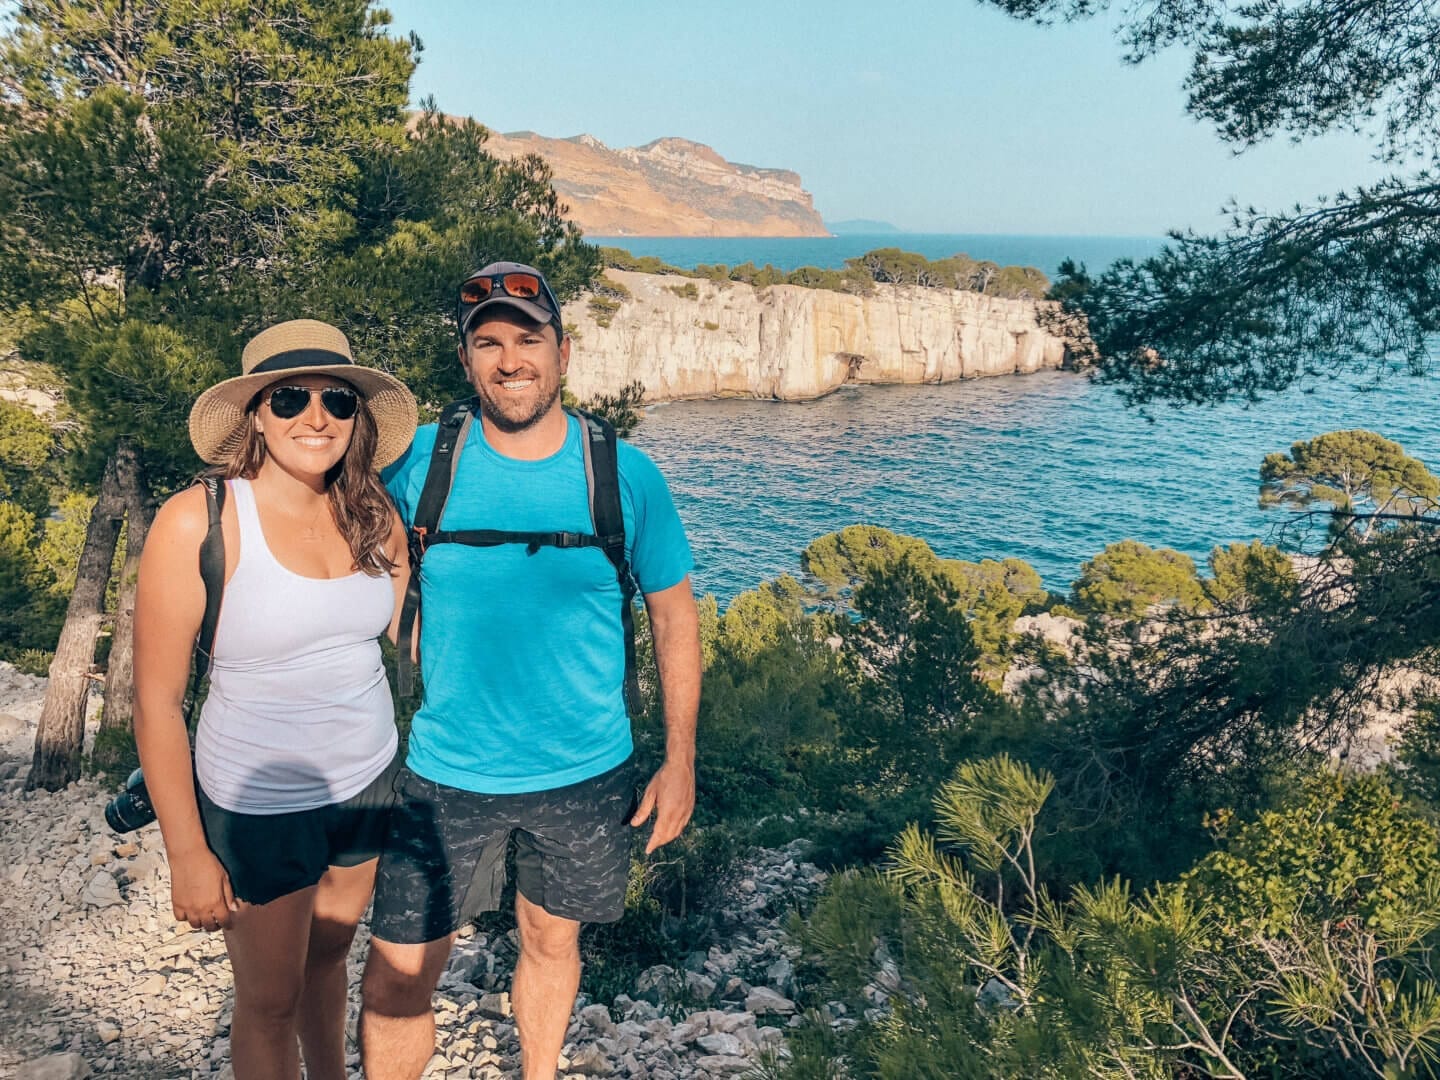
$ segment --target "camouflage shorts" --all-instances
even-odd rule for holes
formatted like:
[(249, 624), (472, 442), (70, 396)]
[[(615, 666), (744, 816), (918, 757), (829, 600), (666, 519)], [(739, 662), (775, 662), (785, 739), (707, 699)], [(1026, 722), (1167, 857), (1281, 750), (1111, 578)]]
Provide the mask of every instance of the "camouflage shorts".
[(399, 798), (391, 816), (390, 834), (380, 861), (370, 930), (377, 938), (399, 944), (416, 944), (444, 938), (477, 914), (498, 908), (506, 876), (506, 853), (512, 835), (516, 846), (516, 890), (552, 915), (584, 922), (611, 922), (623, 915), (632, 833), (629, 821), (637, 806), (634, 766), (629, 761), (597, 777), (553, 790), (522, 794), (484, 795), (435, 783), (405, 769), (395, 785)]

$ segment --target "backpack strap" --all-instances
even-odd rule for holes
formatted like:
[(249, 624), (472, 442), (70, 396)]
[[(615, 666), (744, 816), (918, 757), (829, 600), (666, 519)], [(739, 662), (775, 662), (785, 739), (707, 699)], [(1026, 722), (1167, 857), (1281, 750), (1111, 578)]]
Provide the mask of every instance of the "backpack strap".
[(416, 622), (421, 602), (420, 567), (426, 548), (437, 539), (438, 527), (443, 515), (465, 440), (474, 416), (473, 398), (447, 404), (441, 414), (425, 480), (412, 523), (407, 532), (411, 573), (402, 607), (397, 637), (397, 683), (401, 696), (412, 695), (414, 687), (414, 664), (412, 659)]
[(614, 568), (622, 595), (621, 618), (625, 644), (625, 674), (624, 693), (627, 709), (631, 715), (638, 715), (641, 705), (638, 678), (633, 603), (638, 587), (626, 555), (626, 539), (619, 481), (617, 435), (612, 424), (600, 416), (576, 409), (568, 411), (579, 418), (587, 437), (582, 443), (595, 542), (601, 547)]
[(224, 587), (225, 558), (222, 522), (222, 513), (228, 489), (226, 483), (217, 477), (207, 476), (200, 481), (206, 493), (208, 528), (199, 550), (199, 568), (206, 595), (206, 603), (192, 657), (192, 673), (184, 712), (186, 727), (190, 728), (201, 681), (209, 673), (213, 660), (213, 648)]

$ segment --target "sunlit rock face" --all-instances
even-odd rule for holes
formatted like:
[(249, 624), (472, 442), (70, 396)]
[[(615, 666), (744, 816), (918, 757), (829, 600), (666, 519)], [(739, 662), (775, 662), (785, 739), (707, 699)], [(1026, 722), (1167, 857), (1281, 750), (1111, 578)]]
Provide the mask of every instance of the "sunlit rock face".
[(525, 131), (506, 134), (492, 133), (486, 148), (503, 159), (538, 153), (553, 170), (553, 187), (569, 208), (566, 216), (590, 236), (703, 236), (810, 237), (829, 234), (798, 174), (789, 170), (758, 167), (730, 162), (706, 145), (681, 138), (662, 138), (640, 147), (611, 148), (588, 134), (560, 140)]
[(878, 285), (868, 297), (796, 286), (751, 287), (747, 285), (609, 270), (605, 274), (632, 294), (613, 310), (595, 310), (588, 295), (566, 304), (564, 316), (575, 337), (566, 385), (581, 400), (616, 391), (636, 380), (644, 385), (646, 402), (732, 396), (798, 400), (818, 398), (845, 384), (939, 383), (982, 376), (1027, 373), (1067, 366), (1067, 342), (1039, 325), (1039, 303), (943, 289)]

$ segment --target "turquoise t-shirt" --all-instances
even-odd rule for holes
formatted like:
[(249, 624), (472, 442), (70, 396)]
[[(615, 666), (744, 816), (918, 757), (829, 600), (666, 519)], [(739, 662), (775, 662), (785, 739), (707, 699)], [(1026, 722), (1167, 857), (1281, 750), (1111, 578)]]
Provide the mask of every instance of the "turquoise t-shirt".
[[(613, 567), (600, 548), (560, 549), (545, 546), (531, 554), (519, 543), (481, 549), (448, 543), (430, 547), (422, 563), (421, 667), (425, 698), (411, 725), (407, 765), (424, 778), (449, 786), (491, 795), (548, 790), (591, 778), (624, 762), (633, 749), (623, 696), (624, 654), (620, 588)], [(488, 445), (478, 418), (467, 435), (440, 528), (592, 533), (579, 420), (568, 416), (569, 430), (562, 448), (549, 458), (530, 462), (503, 457)], [(694, 566), (689, 547), (664, 478), (644, 454), (621, 440), (617, 450), (628, 559), (642, 593), (655, 593), (680, 583)], [(383, 474), (405, 524), (412, 523), (438, 428), (433, 424), (420, 428), (410, 449)]]

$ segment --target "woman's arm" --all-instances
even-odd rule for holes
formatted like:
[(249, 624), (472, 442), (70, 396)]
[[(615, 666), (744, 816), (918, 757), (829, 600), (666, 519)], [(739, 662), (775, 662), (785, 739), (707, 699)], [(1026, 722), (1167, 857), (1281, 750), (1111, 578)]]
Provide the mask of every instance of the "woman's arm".
[[(397, 644), (402, 609), (412, 570), (410, 564), (407, 533), (398, 513), (393, 513), (390, 535), (386, 543), (386, 554), (395, 565), (391, 573), (394, 590), (394, 609), (387, 635), (392, 644)], [(418, 617), (415, 638), (418, 646)]]
[(135, 737), (149, 793), (163, 836), (172, 875), (172, 901), (175, 917), (197, 928), (215, 929), (226, 925), (237, 906), (226, 871), (207, 846), (197, 805), (189, 740), (184, 721), (183, 701), (189, 678), (193, 648), (205, 608), (205, 592), (198, 565), (199, 551), (208, 527), (207, 501), (203, 489), (196, 486), (170, 499), (158, 512), (146, 538), (139, 571), (134, 624)]

